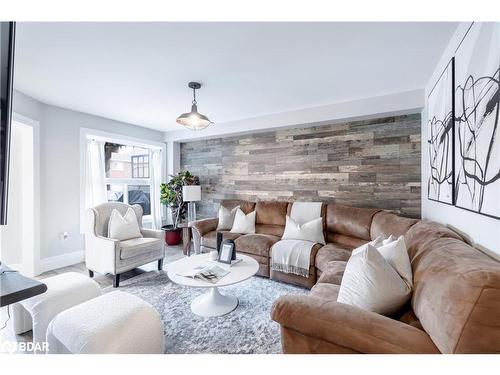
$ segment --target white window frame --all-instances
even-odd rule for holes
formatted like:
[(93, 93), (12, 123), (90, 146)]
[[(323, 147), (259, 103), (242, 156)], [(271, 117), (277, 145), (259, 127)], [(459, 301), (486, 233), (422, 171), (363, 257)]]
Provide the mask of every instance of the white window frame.
[[(106, 132), (88, 128), (80, 128), (80, 190), (81, 232), (84, 233), (85, 192), (85, 161), (86, 143), (87, 139), (94, 139), (100, 141), (114, 143), (129, 146), (139, 147), (150, 150), (159, 148), (162, 152), (162, 180), (165, 181), (166, 177), (166, 144), (161, 142), (157, 142), (149, 140), (126, 136), (114, 133)], [(128, 200), (128, 185), (151, 185), (150, 179), (116, 179), (105, 177), (105, 184), (124, 184), (124, 202)], [(152, 223), (152, 218), (150, 214), (143, 216), (143, 224), (148, 225)], [(167, 216), (166, 209), (162, 207), (162, 221), (167, 221)]]

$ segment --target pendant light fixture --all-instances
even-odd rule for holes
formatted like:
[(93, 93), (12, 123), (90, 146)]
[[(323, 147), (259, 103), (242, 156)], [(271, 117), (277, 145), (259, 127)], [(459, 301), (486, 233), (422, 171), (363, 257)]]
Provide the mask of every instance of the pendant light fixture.
[(196, 94), (196, 90), (201, 88), (201, 84), (197, 82), (189, 82), (188, 87), (193, 89), (193, 98), (191, 112), (184, 113), (177, 118), (176, 122), (191, 130), (195, 131), (202, 130), (209, 126), (209, 125), (213, 124), (205, 115), (198, 113), (197, 108)]

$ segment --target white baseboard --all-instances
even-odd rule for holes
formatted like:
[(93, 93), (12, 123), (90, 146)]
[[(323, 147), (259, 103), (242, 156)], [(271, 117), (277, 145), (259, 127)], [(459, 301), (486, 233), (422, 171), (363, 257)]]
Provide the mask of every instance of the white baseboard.
[(85, 257), (85, 253), (82, 249), (81, 251), (77, 251), (41, 259), (39, 266), (39, 274), (60, 268), (80, 263), (84, 261)]
[(2, 263), (7, 266), (11, 269), (13, 270), (20, 271), (22, 268), (22, 263), (12, 264)]
[(11, 269), (19, 272), (28, 277), (32, 277), (36, 276), (35, 271), (34, 273), (33, 268), (26, 265), (22, 263), (12, 264), (4, 264), (7, 266)]

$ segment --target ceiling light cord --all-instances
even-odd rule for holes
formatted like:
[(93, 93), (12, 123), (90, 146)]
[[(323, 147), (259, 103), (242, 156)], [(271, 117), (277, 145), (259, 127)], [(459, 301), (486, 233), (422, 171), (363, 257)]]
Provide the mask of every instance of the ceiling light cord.
[(196, 97), (196, 90), (197, 89), (193, 88), (193, 99), (192, 104), (197, 104)]

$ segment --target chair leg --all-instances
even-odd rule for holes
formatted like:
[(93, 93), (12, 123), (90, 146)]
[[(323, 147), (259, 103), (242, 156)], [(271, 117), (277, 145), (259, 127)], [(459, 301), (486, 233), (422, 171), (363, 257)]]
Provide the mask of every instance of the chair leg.
[(120, 274), (116, 274), (115, 276), (114, 274), (113, 286), (114, 288), (118, 288), (119, 286), (120, 278)]
[(93, 271), (89, 269), (88, 271), (90, 279), (91, 278), (95, 277), (94, 276), (94, 271)]
[(164, 258), (158, 260), (158, 269), (160, 272), (163, 268), (163, 259)]

